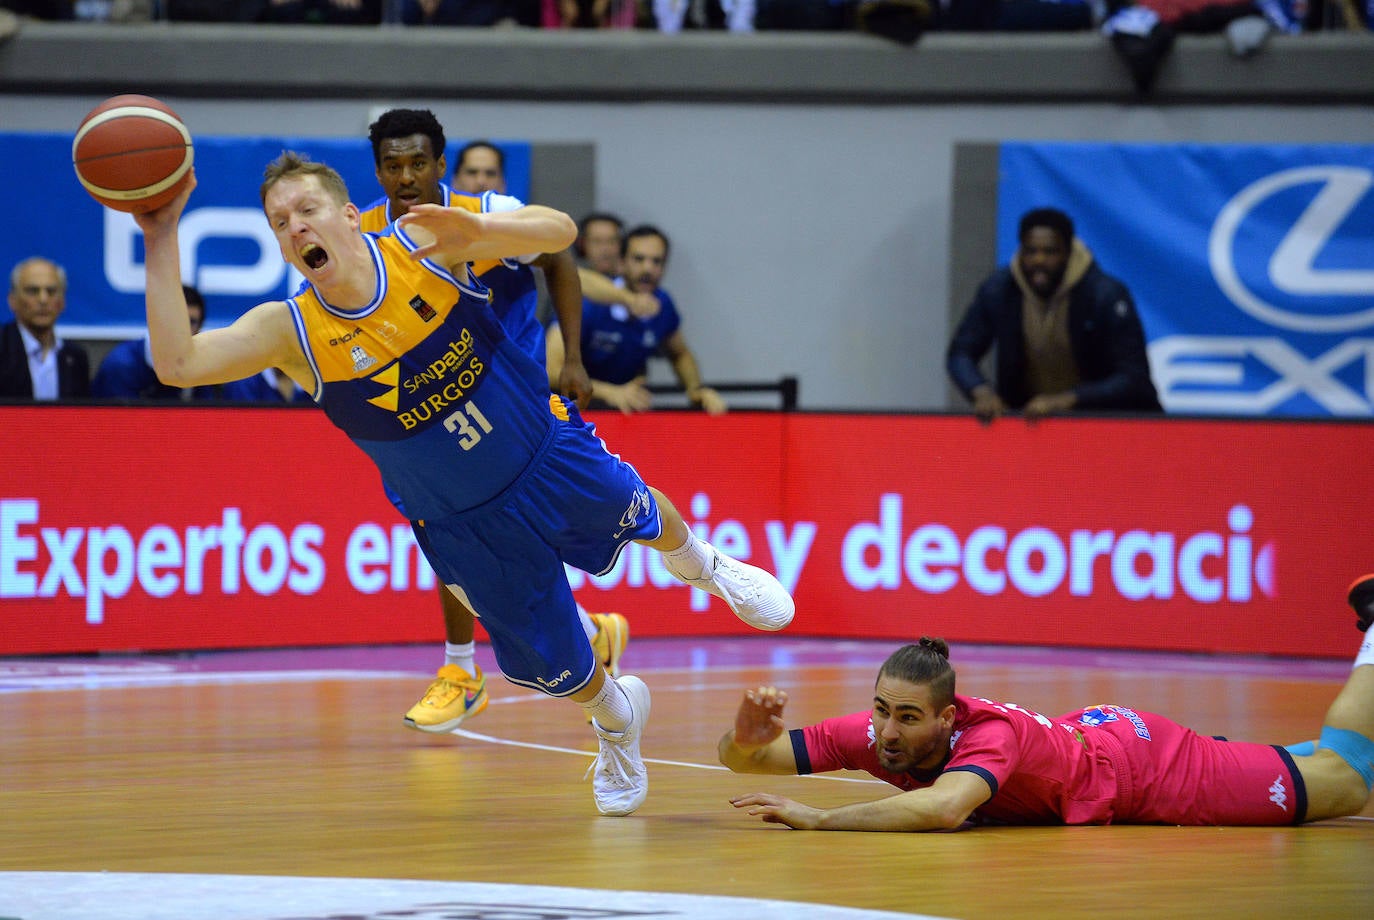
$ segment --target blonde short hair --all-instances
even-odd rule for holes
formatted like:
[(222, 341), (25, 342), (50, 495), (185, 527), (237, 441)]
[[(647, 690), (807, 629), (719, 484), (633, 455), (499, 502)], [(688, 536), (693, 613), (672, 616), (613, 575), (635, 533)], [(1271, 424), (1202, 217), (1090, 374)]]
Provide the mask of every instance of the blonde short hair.
[(348, 203), (349, 193), (344, 181), (337, 171), (323, 163), (312, 161), (308, 156), (293, 151), (285, 150), (266, 167), (260, 193), (264, 206), (267, 194), (273, 186), (283, 179), (310, 176), (315, 176), (326, 193), (340, 205)]

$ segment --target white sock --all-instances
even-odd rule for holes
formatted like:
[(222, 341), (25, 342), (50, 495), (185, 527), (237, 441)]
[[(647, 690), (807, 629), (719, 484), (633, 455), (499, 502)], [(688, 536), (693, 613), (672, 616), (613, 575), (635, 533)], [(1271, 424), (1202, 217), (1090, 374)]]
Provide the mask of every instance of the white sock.
[(689, 528), (685, 543), (676, 550), (662, 553), (665, 566), (670, 573), (684, 581), (699, 580), (708, 574), (705, 569), (714, 559), (712, 548), (705, 542), (698, 539)]
[(586, 610), (578, 603), (577, 608), (580, 621), (588, 640), (591, 641), (599, 630)]
[(579, 704), (595, 721), (598, 726), (605, 731), (616, 733), (625, 731), (629, 726), (633, 713), (627, 696), (615, 680), (608, 675), (600, 692), (590, 700)]
[(1366, 632), (1359, 650), (1355, 658), (1354, 667), (1358, 667), (1364, 665), (1374, 665), (1374, 626), (1372, 626)]
[(476, 676), (475, 653), (475, 642), (457, 644), (445, 641), (445, 663), (455, 665), (459, 667), (472, 676)]

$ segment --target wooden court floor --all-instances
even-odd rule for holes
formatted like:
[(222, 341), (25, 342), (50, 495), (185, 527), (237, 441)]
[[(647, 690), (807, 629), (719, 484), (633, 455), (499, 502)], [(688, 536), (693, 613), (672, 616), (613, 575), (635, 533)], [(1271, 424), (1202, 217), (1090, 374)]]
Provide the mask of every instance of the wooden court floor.
[[(962, 918), (1069, 917), (1374, 917), (1374, 814), (1298, 828), (1089, 827), (976, 829), (944, 834), (803, 833), (760, 823), (727, 805), (732, 794), (767, 789), (823, 806), (884, 794), (888, 787), (857, 777), (738, 777), (716, 766), (714, 750), (745, 687), (769, 682), (790, 690), (789, 726), (868, 707), (877, 665), (896, 643), (754, 639), (632, 641), (624, 665), (651, 686), (654, 710), (643, 746), (652, 782), (647, 805), (628, 819), (597, 816), (584, 774), (596, 745), (579, 709), (491, 679), (492, 705), (457, 735), (429, 736), (402, 728), (400, 716), (429, 682), (433, 648), (297, 652), (264, 660), (262, 654), (0, 660), (0, 871), (153, 872), (453, 880), (758, 897)], [(1110, 702), (1163, 713), (1206, 733), (1281, 744), (1312, 738), (1348, 664), (955, 647), (960, 690), (1055, 714), (1083, 705)]]

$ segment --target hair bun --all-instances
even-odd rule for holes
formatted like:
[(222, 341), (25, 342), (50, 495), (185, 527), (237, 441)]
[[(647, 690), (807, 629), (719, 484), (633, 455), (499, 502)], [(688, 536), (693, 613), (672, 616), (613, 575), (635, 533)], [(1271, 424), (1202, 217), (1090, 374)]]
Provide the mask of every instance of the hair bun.
[(918, 643), (922, 647), (930, 649), (936, 652), (946, 659), (949, 659), (949, 648), (947, 643), (942, 638), (934, 638), (926, 636), (922, 636)]

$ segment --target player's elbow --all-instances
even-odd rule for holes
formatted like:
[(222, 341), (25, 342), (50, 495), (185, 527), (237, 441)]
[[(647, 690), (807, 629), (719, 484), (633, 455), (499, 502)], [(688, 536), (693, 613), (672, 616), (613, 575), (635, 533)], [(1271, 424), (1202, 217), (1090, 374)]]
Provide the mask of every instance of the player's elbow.
[(727, 732), (720, 740), (718, 744), (718, 758), (721, 764), (736, 773), (754, 773), (761, 772), (757, 768), (754, 760), (738, 748), (734, 742), (733, 732)]
[(953, 830), (962, 826), (970, 817), (973, 810), (957, 800), (949, 800), (935, 803), (934, 807), (927, 811), (919, 829), (926, 830)]
[(575, 242), (578, 234), (578, 229), (576, 224), (568, 214), (558, 211), (553, 215), (553, 226), (551, 230), (553, 237), (553, 244), (545, 251), (555, 253), (566, 250)]
[(168, 387), (183, 388), (194, 385), (198, 382), (190, 379), (184, 361), (153, 355), (153, 369), (160, 383)]

